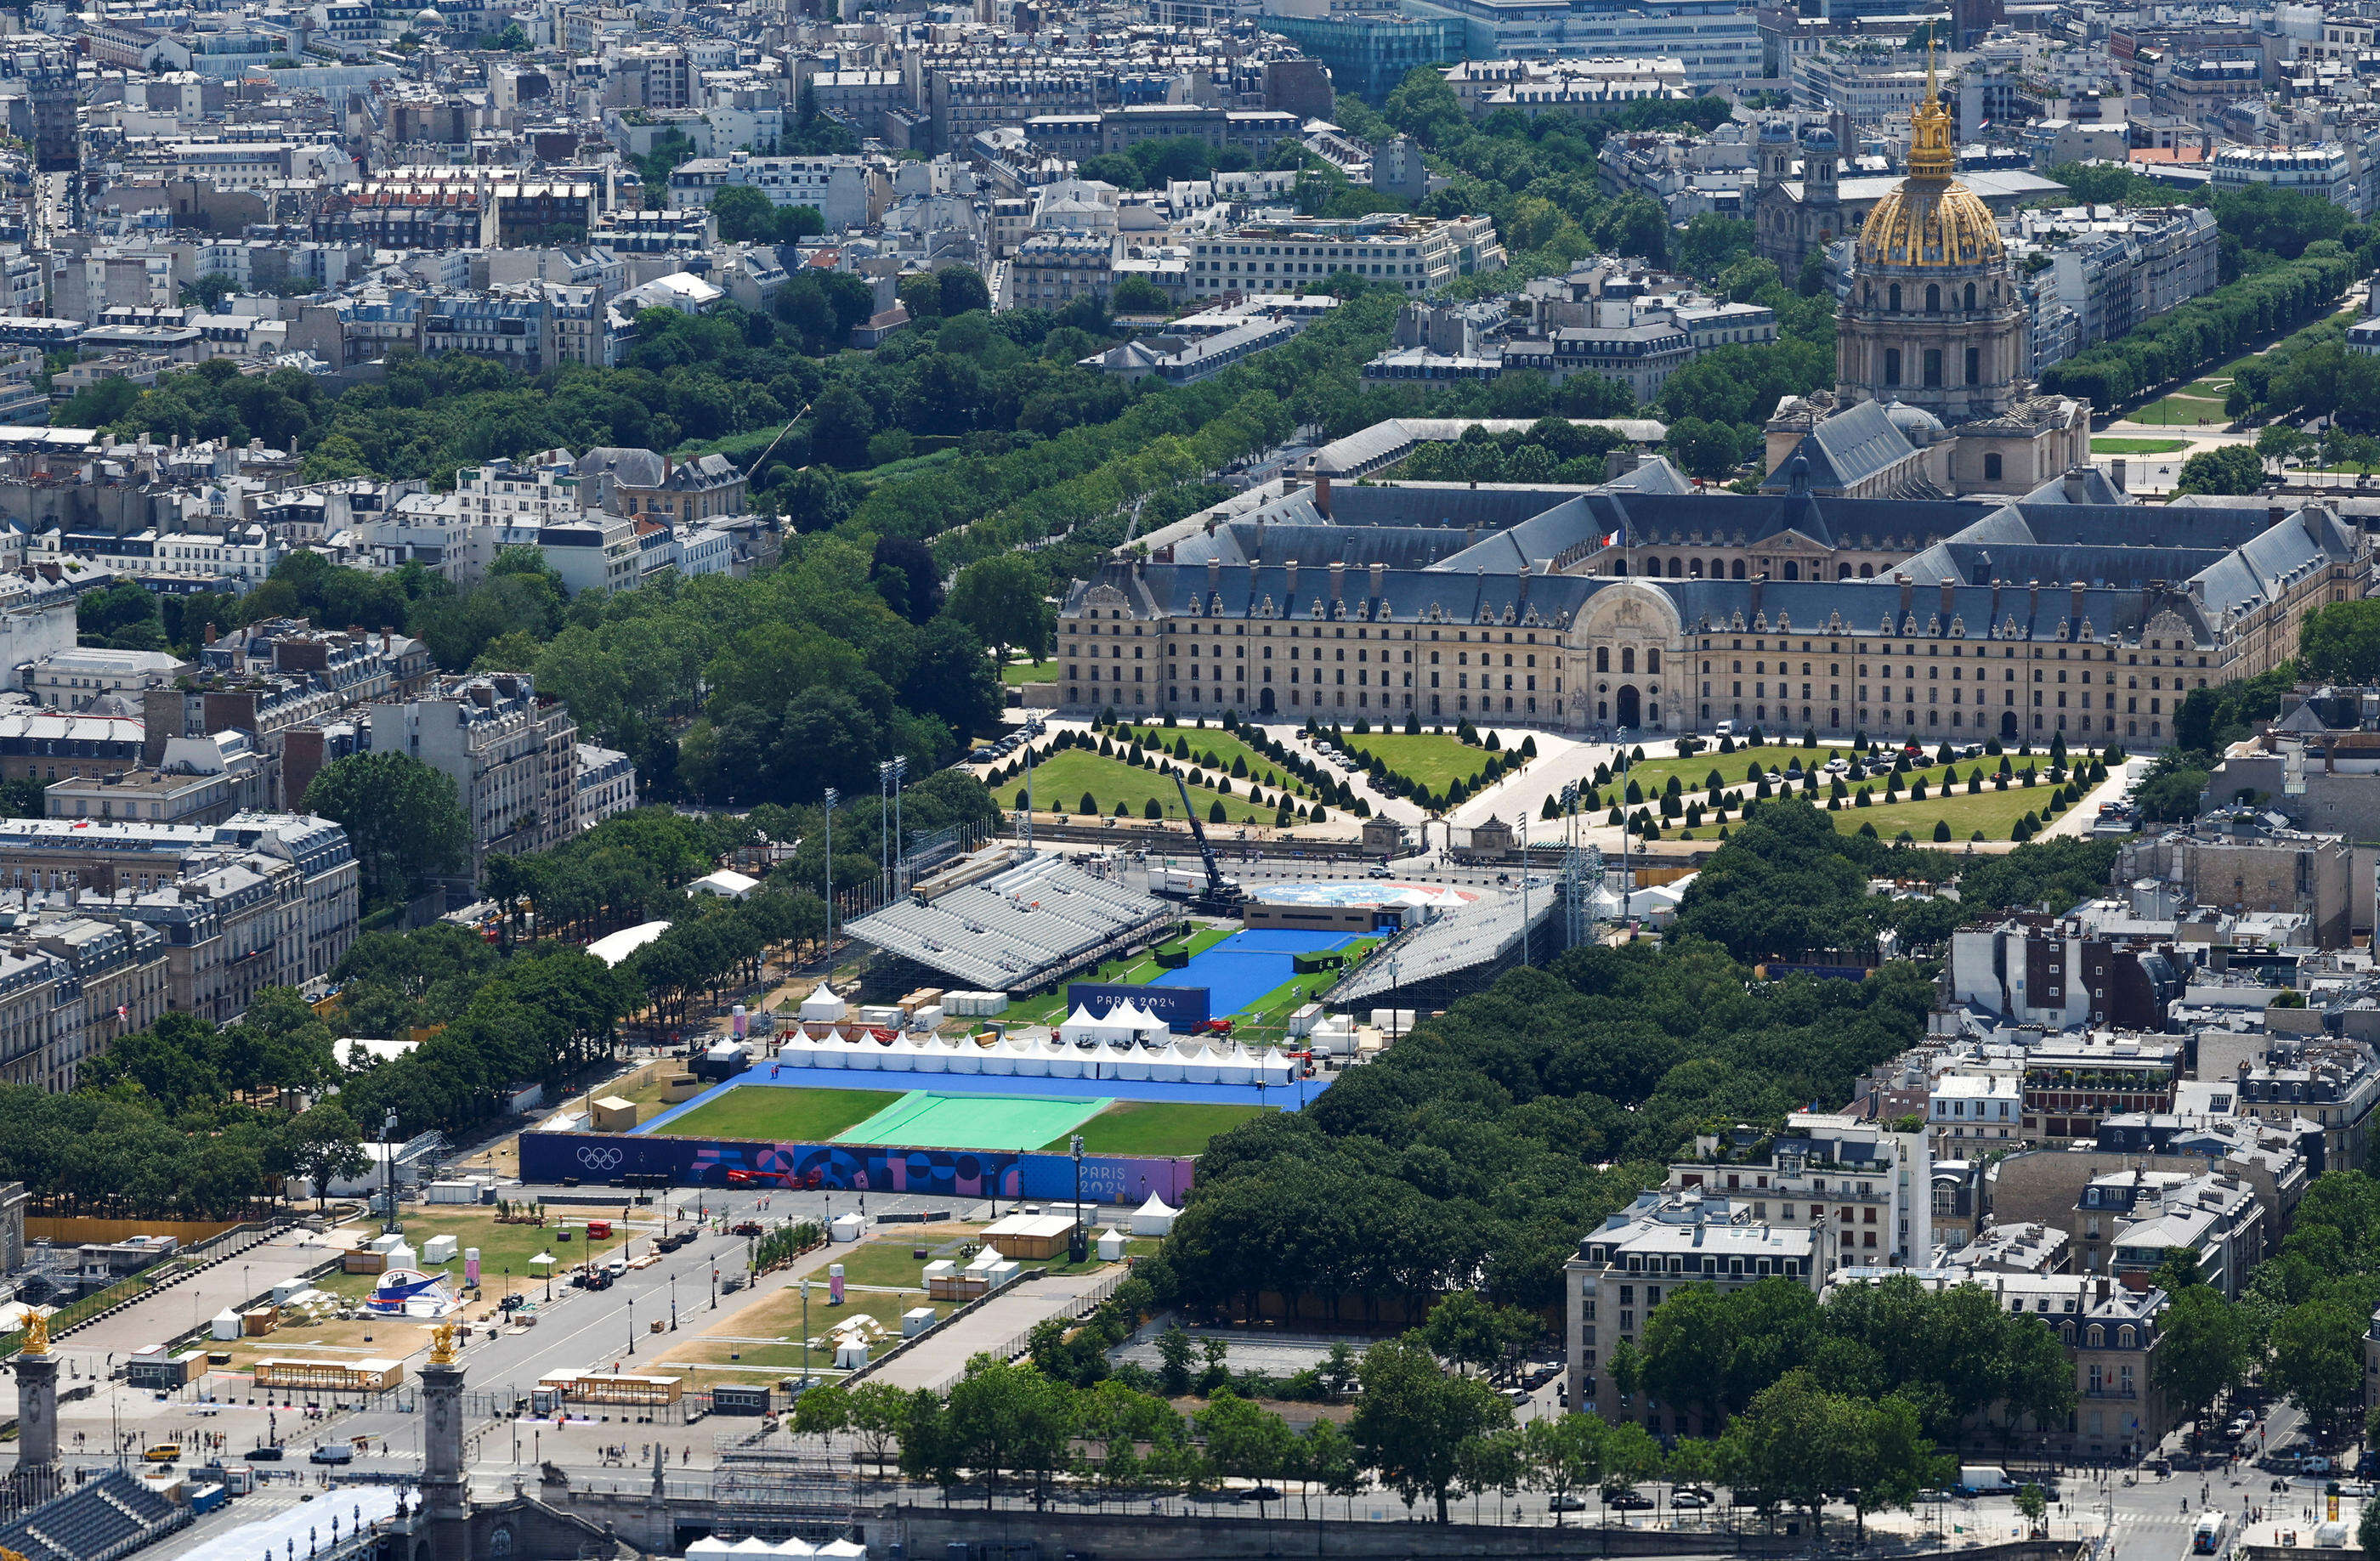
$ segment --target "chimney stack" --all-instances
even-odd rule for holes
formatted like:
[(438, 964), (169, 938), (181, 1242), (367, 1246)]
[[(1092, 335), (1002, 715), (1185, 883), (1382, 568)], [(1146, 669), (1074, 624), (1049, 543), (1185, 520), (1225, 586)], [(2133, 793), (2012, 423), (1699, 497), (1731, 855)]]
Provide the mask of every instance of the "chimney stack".
[(1913, 584), (1907, 573), (1895, 573), (1894, 579), (1899, 587), (1899, 609), (1898, 619), (1905, 619), (1910, 612), (1913, 602)]
[(1334, 605), (1342, 599), (1344, 572), (1345, 566), (1342, 561), (1332, 561), (1329, 566), (1330, 598)]
[(1207, 562), (1207, 587), (1211, 594), (1219, 590), (1221, 567), (1220, 558), (1210, 556)]
[(2070, 637), (2080, 638), (2082, 627), (2084, 621), (2084, 597), (2087, 584), (2081, 580), (2074, 580), (2070, 586)]
[(1330, 474), (1317, 470), (1314, 478), (1312, 501), (1317, 511), (1326, 520), (1332, 517), (1332, 502)]
[(1956, 582), (1945, 579), (1939, 586), (1940, 611), (1944, 634), (1948, 634), (1950, 622), (1955, 613), (1955, 600)]
[(1369, 594), (1376, 600), (1384, 595), (1385, 575), (1387, 572), (1386, 563), (1375, 563), (1369, 565)]
[(1285, 594), (1284, 610), (1293, 609), (1293, 600), (1297, 587), (1298, 561), (1293, 557), (1285, 563)]

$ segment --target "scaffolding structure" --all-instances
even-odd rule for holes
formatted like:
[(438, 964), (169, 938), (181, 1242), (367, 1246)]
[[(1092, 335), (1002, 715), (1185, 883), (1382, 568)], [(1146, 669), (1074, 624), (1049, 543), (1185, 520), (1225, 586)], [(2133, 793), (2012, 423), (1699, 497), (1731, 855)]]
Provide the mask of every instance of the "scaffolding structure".
[(773, 1543), (796, 1538), (817, 1542), (841, 1537), (848, 1530), (858, 1495), (846, 1461), (839, 1464), (829, 1453), (822, 1439), (781, 1433), (723, 1434), (715, 1440), (716, 1461), (712, 1482), (716, 1535), (729, 1539), (756, 1538)]
[(1601, 849), (1585, 841), (1584, 821), (1579, 815), (1580, 786), (1574, 781), (1565, 784), (1560, 799), (1564, 826), (1563, 851), (1560, 866), (1560, 893), (1564, 914), (1565, 949), (1584, 947), (1592, 941), (1595, 918), (1594, 895), (1603, 880), (1604, 867)]

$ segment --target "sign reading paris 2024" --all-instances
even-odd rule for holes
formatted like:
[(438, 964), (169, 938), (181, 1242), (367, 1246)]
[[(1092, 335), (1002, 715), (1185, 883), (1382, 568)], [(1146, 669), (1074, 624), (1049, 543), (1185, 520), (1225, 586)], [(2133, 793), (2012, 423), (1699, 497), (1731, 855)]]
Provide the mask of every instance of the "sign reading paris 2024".
[(1096, 1017), (1104, 1017), (1111, 1010), (1130, 1002), (1164, 1022), (1172, 1033), (1186, 1035), (1195, 1032), (1210, 1017), (1209, 988), (1202, 986), (1143, 986), (1073, 982), (1067, 988), (1067, 1014), (1086, 1009)]

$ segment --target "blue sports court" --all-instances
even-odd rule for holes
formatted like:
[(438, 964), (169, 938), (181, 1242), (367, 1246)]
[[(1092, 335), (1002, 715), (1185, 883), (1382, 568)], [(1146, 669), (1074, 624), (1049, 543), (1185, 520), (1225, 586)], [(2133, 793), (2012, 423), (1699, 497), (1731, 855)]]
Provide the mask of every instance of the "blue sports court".
[(1341, 951), (1361, 940), (1356, 934), (1319, 938), (1316, 933), (1293, 929), (1244, 930), (1194, 956), (1183, 969), (1168, 972), (1148, 985), (1154, 986), (1204, 986), (1209, 989), (1209, 1012), (1218, 1016), (1243, 1013), (1266, 996), (1295, 978), (1294, 955)]

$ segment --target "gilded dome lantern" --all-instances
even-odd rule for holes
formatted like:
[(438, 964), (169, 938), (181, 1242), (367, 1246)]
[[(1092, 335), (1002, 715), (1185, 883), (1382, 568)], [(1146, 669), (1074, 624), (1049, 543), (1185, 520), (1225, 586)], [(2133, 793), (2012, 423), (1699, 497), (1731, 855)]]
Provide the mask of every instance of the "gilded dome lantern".
[(1907, 177), (1872, 210), (1861, 229), (1857, 262), (1863, 272), (1877, 268), (1973, 269), (2003, 264), (2006, 254), (1993, 217), (1980, 198), (1952, 176), (1955, 162), (1950, 117), (1940, 103), (1930, 45), (1925, 95), (1912, 113), (1912, 137)]

